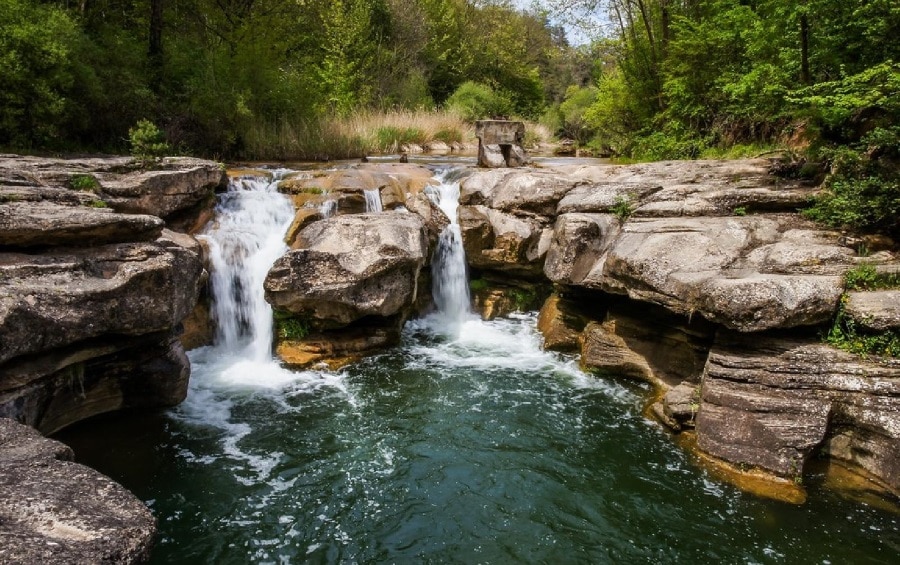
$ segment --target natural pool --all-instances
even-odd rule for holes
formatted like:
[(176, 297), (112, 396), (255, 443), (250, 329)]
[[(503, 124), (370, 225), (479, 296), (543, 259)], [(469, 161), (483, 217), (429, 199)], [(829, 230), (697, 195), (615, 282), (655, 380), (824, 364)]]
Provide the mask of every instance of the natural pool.
[(582, 374), (571, 359), (540, 351), (532, 314), (506, 320), (466, 322), (458, 339), (442, 335), (426, 321), (410, 324), (400, 347), (334, 374), (290, 373), (274, 366), (224, 358), (203, 349), (193, 356), (195, 370), (188, 402), (168, 414), (91, 423), (65, 434), (81, 459), (114, 477), (147, 501), (159, 519), (161, 533), (153, 563), (400, 563), (443, 562), (678, 563), (690, 561), (732, 563), (895, 563), (900, 551), (899, 517), (819, 490), (802, 507), (761, 499), (709, 478), (658, 426), (641, 416), (643, 389)]
[[(261, 278), (284, 245), (280, 237), (292, 217), (290, 206), (268, 185), (253, 182), (222, 196), (216, 231), (209, 234), (212, 255), (222, 262), (212, 284), (229, 300), (218, 300), (220, 324), (219, 346), (192, 351), (193, 372), (188, 401), (170, 412), (90, 421), (60, 434), (82, 461), (115, 478), (147, 502), (159, 519), (160, 537), (152, 557), (154, 563), (685, 563), (896, 563), (900, 554), (900, 517), (813, 486), (809, 502), (799, 507), (756, 497), (711, 478), (662, 428), (641, 415), (648, 390), (631, 382), (582, 374), (574, 357), (542, 351), (533, 313), (487, 322), (468, 314), (464, 265), (436, 267), (438, 314), (407, 323), (401, 345), (335, 373), (284, 370), (270, 356), (272, 316), (261, 296)], [(435, 262), (464, 260), (458, 251), (446, 247)], [(458, 246), (458, 236), (449, 235), (442, 244)]]

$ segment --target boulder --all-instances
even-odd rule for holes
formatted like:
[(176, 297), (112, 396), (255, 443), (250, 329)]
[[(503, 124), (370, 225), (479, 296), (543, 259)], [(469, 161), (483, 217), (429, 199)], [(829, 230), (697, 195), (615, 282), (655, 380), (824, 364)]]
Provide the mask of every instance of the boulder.
[(473, 173), (460, 184), (460, 203), (471, 205), (481, 204), (494, 209), (522, 216), (536, 215), (555, 218), (560, 200), (576, 187), (579, 183), (556, 173), (536, 170), (518, 171), (513, 172), (505, 171), (500, 172), (492, 170)]
[(104, 475), (74, 462), (71, 449), (60, 443), (43, 437), (33, 429), (5, 418), (0, 418), (0, 540), (0, 563), (86, 564), (91, 563), (135, 563), (147, 561), (156, 536), (156, 521), (146, 505), (122, 487)]
[(787, 478), (800, 479), (806, 462), (818, 449), (863, 468), (883, 481), (896, 495), (900, 490), (900, 460), (896, 455), (900, 446), (900, 360), (866, 360), (820, 343), (816, 340), (721, 332), (711, 350), (702, 383), (701, 404), (696, 421), (698, 447), (708, 454), (736, 465), (750, 465)]
[(156, 216), (120, 214), (108, 209), (62, 205), (45, 201), (35, 202), (16, 202), (0, 204), (0, 247), (13, 247), (17, 248), (59, 246), (86, 246), (125, 242), (148, 241), (156, 239), (163, 229), (164, 222)]
[(617, 207), (627, 203), (633, 209), (649, 196), (661, 190), (662, 186), (656, 183), (638, 182), (621, 183), (587, 184), (582, 183), (566, 194), (558, 203), (557, 213), (562, 214), (575, 212), (580, 213), (612, 213)]
[(450, 220), (441, 208), (430, 198), (423, 192), (412, 195), (405, 201), (405, 207), (408, 211), (420, 217), (424, 223), (428, 239), (428, 249), (436, 249), (437, 243), (441, 234), (450, 223)]
[(542, 222), (532, 218), (523, 218), (482, 206), (466, 206), (459, 209), (459, 224), (468, 263), (475, 268), (509, 273), (528, 279), (541, 278), (544, 260), (549, 247), (553, 232), (551, 228), (543, 226)]
[(427, 235), (424, 222), (418, 215), (393, 212), (336, 217), (311, 224), (299, 233), (300, 248), (291, 251), (275, 262), (265, 280), (266, 300), (276, 308), (308, 318), (318, 328), (342, 327), (368, 316), (387, 318), (401, 313), (415, 301), (418, 292), (417, 283), (419, 272), (427, 257)]

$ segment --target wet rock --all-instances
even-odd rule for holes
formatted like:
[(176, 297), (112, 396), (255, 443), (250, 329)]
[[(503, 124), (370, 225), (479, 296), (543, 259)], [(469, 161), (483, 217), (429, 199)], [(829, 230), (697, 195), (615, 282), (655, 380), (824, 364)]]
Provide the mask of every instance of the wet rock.
[(844, 310), (845, 315), (854, 321), (860, 328), (874, 332), (880, 332), (890, 330), (900, 330), (900, 290), (885, 290), (881, 291), (861, 292), (851, 292), (847, 294), (847, 299)]
[[(432, 250), (436, 248), (439, 237), (446, 227), (450, 224), (450, 220), (439, 206), (438, 206), (424, 193), (419, 193), (411, 196), (405, 201), (405, 207), (409, 212), (418, 216), (423, 220), (428, 239), (428, 248)], [(430, 264), (431, 254), (429, 254), (429, 262)]]
[(579, 350), (581, 334), (589, 320), (584, 315), (579, 313), (577, 305), (564, 300), (556, 293), (546, 299), (540, 311), (537, 323), (538, 330), (542, 335), (544, 340), (543, 347), (547, 350), (567, 352), (575, 352)]
[(592, 322), (584, 329), (581, 361), (582, 367), (586, 370), (606, 375), (625, 377), (653, 383), (657, 382), (652, 369), (645, 358), (630, 349), (625, 341), (620, 336), (616, 335), (614, 322), (606, 322), (602, 324)]
[(662, 400), (663, 411), (668, 418), (677, 424), (677, 429), (690, 428), (695, 426), (695, 420), (700, 404), (700, 386), (696, 383), (683, 382), (666, 392)]
[(427, 235), (423, 220), (416, 214), (384, 213), (335, 217), (308, 225), (298, 236), (301, 246), (276, 261), (265, 281), (266, 299), (276, 308), (307, 317), (317, 326), (323, 328), (341, 327), (368, 316), (388, 317), (396, 315), (411, 305), (416, 300), (418, 274), (427, 257)]
[(43, 563), (53, 564), (132, 563), (144, 562), (148, 559), (156, 533), (156, 522), (149, 510), (142, 502), (119, 485), (96, 471), (72, 462), (73, 455), (68, 447), (58, 442), (44, 438), (34, 430), (8, 419), (0, 418), (0, 540), (0, 561), (10, 564)]
[(376, 351), (395, 345), (400, 341), (401, 331), (400, 324), (388, 324), (384, 326), (345, 328), (339, 331), (314, 333), (300, 340), (279, 340), (275, 353), (285, 364), (295, 368), (326, 367), (331, 370), (335, 370)]
[(735, 465), (743, 464), (758, 467), (787, 478), (799, 478), (809, 457), (821, 447), (832, 455), (860, 466), (885, 482), (896, 494), (900, 488), (900, 461), (896, 456), (900, 443), (900, 361), (865, 360), (809, 339), (721, 333), (711, 351), (702, 385), (701, 406), (696, 420), (699, 449)]

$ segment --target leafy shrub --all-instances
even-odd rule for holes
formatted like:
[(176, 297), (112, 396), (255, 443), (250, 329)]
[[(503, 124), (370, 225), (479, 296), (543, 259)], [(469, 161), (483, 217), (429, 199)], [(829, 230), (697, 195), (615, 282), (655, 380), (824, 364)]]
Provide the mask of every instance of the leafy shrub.
[(848, 290), (864, 290), (868, 291), (884, 289), (900, 288), (900, 273), (879, 273), (875, 266), (869, 263), (865, 263), (855, 267), (847, 272), (844, 277), (845, 285)]
[(887, 128), (876, 128), (861, 138), (860, 143), (822, 150), (823, 157), (830, 165), (831, 174), (826, 178), (823, 192), (815, 201), (812, 207), (803, 212), (807, 217), (834, 227), (849, 227), (855, 229), (895, 232), (900, 231), (900, 171), (895, 161), (900, 157), (900, 126)]
[(69, 178), (69, 184), (71, 188), (78, 191), (93, 192), (97, 192), (100, 187), (99, 183), (94, 176), (86, 174), (76, 174)]
[(136, 125), (128, 130), (129, 138), (131, 149), (131, 154), (140, 161), (147, 162), (155, 160), (163, 156), (170, 151), (169, 145), (165, 142), (163, 134), (154, 123), (146, 119), (138, 120)]
[(277, 337), (282, 340), (300, 340), (308, 336), (310, 332), (310, 326), (308, 320), (301, 318), (295, 317), (288, 313), (276, 311), (274, 315)]
[(509, 116), (513, 111), (513, 104), (509, 97), (495, 91), (490, 86), (472, 81), (467, 81), (460, 86), (448, 99), (445, 104), (447, 109), (457, 114), (462, 118), (470, 122), (495, 116)]
[(586, 143), (596, 134), (596, 130), (585, 115), (596, 99), (597, 95), (597, 89), (593, 87), (577, 87), (573, 86), (567, 90), (565, 99), (559, 107), (561, 122), (562, 135), (577, 142), (581, 145)]
[(631, 216), (634, 210), (631, 201), (630, 197), (619, 195), (616, 199), (611, 211), (619, 220), (624, 222), (626, 220)]
[(858, 326), (856, 322), (847, 316), (844, 309), (846, 299), (845, 295), (831, 327), (824, 337), (824, 341), (833, 346), (862, 356), (875, 355), (889, 357), (900, 357), (900, 330), (889, 330), (882, 332), (868, 332)]

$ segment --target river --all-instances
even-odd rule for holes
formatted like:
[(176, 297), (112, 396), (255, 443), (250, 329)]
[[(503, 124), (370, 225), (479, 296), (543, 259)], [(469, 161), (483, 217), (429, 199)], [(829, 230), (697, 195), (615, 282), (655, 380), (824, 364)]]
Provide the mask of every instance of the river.
[[(152, 556), (153, 563), (688, 563), (895, 563), (900, 553), (898, 515), (840, 497), (812, 481), (810, 501), (800, 506), (755, 497), (710, 477), (660, 426), (641, 415), (649, 387), (581, 372), (575, 357), (542, 351), (534, 312), (486, 322), (470, 312), (458, 226), (450, 225), (435, 259), (435, 293), (440, 311), (407, 324), (400, 345), (336, 372), (292, 371), (280, 367), (271, 356), (271, 315), (261, 297), (261, 277), (284, 248), (280, 238), (292, 214), (269, 182), (251, 181), (220, 197), (219, 222), (206, 233), (214, 263), (215, 316), (222, 321), (216, 345), (190, 352), (193, 369), (188, 399), (175, 410), (88, 421), (61, 434), (82, 461), (120, 481), (148, 504), (159, 520), (160, 538)], [(445, 209), (454, 207), (454, 182), (446, 181), (435, 195)]]

